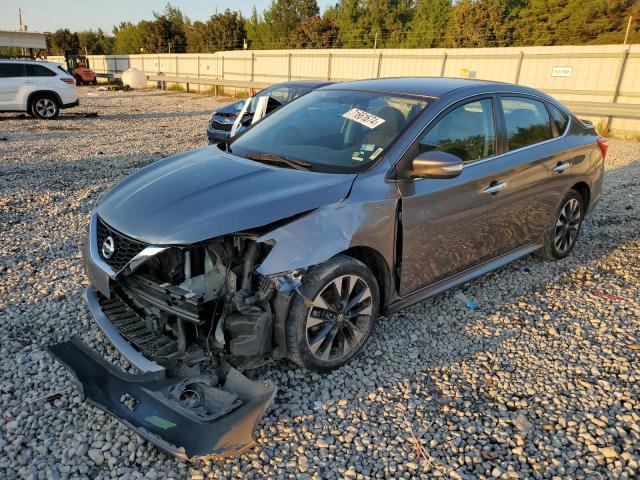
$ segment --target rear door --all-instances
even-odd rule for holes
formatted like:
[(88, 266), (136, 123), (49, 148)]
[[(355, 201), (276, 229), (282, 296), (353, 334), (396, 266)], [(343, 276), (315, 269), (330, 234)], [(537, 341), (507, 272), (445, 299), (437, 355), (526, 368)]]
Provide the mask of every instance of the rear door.
[(26, 104), (21, 104), (19, 97), (19, 93), (24, 86), (26, 80), (25, 75), (24, 64), (17, 62), (0, 62), (0, 110), (23, 110)]
[(567, 183), (572, 164), (572, 157), (564, 138), (557, 125), (552, 119), (547, 104), (541, 99), (520, 95), (499, 95), (500, 116), (504, 124), (505, 150), (502, 161), (508, 162), (512, 168), (507, 181), (511, 199), (508, 214), (511, 236), (504, 246), (504, 252), (536, 241), (551, 224), (554, 213), (568, 187)]

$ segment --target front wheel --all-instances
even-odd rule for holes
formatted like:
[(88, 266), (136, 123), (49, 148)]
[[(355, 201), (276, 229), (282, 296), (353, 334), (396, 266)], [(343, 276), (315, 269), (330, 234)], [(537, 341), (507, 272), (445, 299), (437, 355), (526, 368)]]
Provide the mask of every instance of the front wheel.
[(57, 100), (53, 96), (45, 94), (34, 96), (31, 102), (31, 112), (36, 118), (45, 119), (55, 119), (58, 115), (60, 109)]
[(362, 262), (347, 256), (339, 255), (309, 270), (305, 276), (299, 293), (296, 292), (290, 308), (287, 320), (287, 344), (290, 358), (299, 365), (320, 372), (332, 370), (345, 364), (363, 348), (372, 331), (379, 308), (379, 287), (374, 275)]
[(537, 252), (543, 259), (552, 261), (564, 258), (569, 254), (574, 247), (580, 232), (584, 216), (585, 210), (584, 199), (580, 193), (572, 189), (568, 191), (564, 197), (556, 214), (554, 223), (550, 237), (545, 246)]

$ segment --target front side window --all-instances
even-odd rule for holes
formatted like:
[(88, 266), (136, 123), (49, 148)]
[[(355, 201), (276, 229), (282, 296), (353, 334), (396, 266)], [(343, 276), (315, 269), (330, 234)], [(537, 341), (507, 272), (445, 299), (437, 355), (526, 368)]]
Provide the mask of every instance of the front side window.
[(230, 144), (232, 154), (254, 159), (261, 155), (285, 157), (307, 163), (311, 170), (337, 173), (347, 173), (361, 171), (380, 158), (391, 144), (428, 105), (427, 99), (377, 92), (337, 90), (316, 90), (284, 106), (254, 125)]
[(0, 63), (0, 78), (8, 78), (23, 77), (25, 72), (24, 69), (24, 64), (18, 63)]
[(37, 77), (56, 76), (56, 73), (49, 69), (43, 66), (39, 65), (29, 64), (25, 65), (26, 72), (26, 76), (31, 77)]
[(454, 155), (466, 162), (470, 162), (489, 157), (495, 154), (495, 138), (494, 119), (491, 98), (471, 102), (456, 108), (448, 113), (431, 128), (419, 142), (420, 153), (431, 151), (440, 151)]
[(545, 106), (542, 102), (528, 98), (516, 97), (502, 97), (500, 101), (503, 110), (505, 121), (508, 145), (508, 150), (513, 150), (548, 140), (553, 138), (552, 130), (549, 115)]

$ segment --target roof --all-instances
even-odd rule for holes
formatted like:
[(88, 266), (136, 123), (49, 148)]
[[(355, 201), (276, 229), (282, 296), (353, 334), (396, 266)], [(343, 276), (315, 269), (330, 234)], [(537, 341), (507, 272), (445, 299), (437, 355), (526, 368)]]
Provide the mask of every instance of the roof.
[(341, 89), (375, 91), (432, 97), (436, 98), (455, 90), (466, 87), (497, 84), (497, 82), (469, 79), (438, 77), (399, 77), (397, 78), (390, 78), (363, 80), (345, 82), (334, 84), (329, 89)]
[(60, 63), (51, 61), (31, 59), (6, 59), (0, 58), (0, 62), (5, 63), (33, 63), (49, 65), (49, 66), (56, 67), (60, 65)]
[(39, 49), (47, 49), (45, 35), (41, 33), (30, 32), (0, 31), (0, 47), (15, 47)]
[(288, 81), (280, 83), (273, 86), (306, 86), (310, 88), (317, 88), (335, 83), (327, 80), (296, 80), (294, 81)]

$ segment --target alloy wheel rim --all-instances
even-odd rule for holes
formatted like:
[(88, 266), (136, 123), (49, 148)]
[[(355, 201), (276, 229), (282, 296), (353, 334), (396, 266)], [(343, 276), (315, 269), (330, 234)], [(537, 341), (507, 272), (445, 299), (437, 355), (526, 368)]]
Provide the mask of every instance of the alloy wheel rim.
[(43, 117), (52, 117), (55, 113), (55, 103), (49, 99), (45, 98), (37, 101), (36, 105), (36, 109), (39, 114)]
[(554, 241), (555, 249), (561, 254), (565, 253), (574, 245), (579, 230), (581, 219), (581, 208), (579, 202), (575, 199), (571, 199), (565, 203), (561, 210), (556, 223)]
[(345, 275), (337, 278), (324, 287), (313, 300), (308, 312), (305, 329), (307, 345), (312, 355), (316, 358), (323, 361), (331, 361), (340, 360), (348, 357), (357, 349), (366, 333), (373, 313), (371, 290), (365, 280), (356, 275)]

